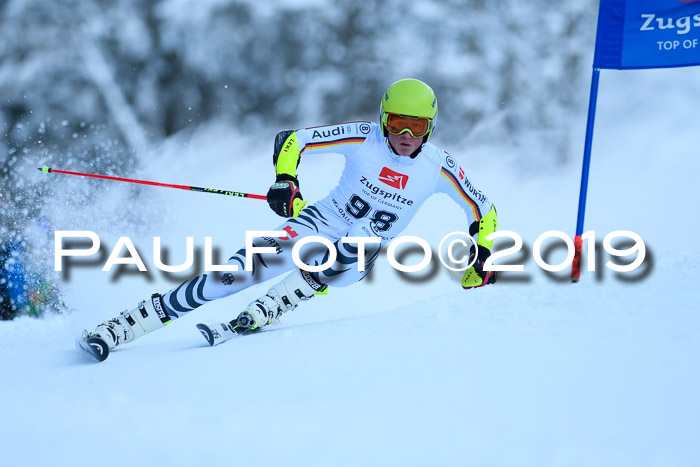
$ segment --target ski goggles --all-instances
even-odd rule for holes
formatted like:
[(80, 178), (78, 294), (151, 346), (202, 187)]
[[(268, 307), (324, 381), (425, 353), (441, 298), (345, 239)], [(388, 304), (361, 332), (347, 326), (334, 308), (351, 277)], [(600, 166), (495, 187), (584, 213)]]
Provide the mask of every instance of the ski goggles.
[(412, 117), (388, 113), (386, 126), (387, 130), (393, 134), (398, 135), (404, 132), (408, 131), (412, 136), (417, 138), (425, 136), (430, 131), (430, 119), (423, 117)]

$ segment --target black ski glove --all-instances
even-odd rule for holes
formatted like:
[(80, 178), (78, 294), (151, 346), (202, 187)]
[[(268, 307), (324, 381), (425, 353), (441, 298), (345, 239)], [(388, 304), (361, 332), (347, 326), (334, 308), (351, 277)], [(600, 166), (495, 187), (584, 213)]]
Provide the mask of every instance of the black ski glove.
[(267, 201), (271, 209), (280, 216), (288, 218), (293, 216), (294, 200), (297, 199), (304, 200), (299, 189), (299, 184), (297, 178), (291, 175), (285, 174), (279, 174), (276, 178), (276, 182), (271, 186), (267, 194)]

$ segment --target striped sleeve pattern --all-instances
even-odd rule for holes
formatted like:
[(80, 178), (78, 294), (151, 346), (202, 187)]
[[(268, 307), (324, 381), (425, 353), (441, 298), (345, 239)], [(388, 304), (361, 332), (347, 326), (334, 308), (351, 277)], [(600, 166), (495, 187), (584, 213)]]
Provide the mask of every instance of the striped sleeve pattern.
[(443, 167), (441, 170), (441, 176), (445, 178), (454, 188), (456, 190), (457, 194), (469, 207), (474, 216), (474, 220), (479, 221), (482, 217), (482, 213), (479, 204), (473, 199), (469, 195), (462, 184), (455, 175)]
[(307, 143), (303, 150), (302, 148), (301, 154), (308, 150), (312, 151), (315, 150), (321, 150), (318, 152), (333, 152), (333, 149), (339, 146), (349, 144), (353, 144), (360, 145), (364, 143), (365, 139), (357, 137), (355, 138), (342, 138), (337, 140), (327, 141), (322, 141), (315, 143)]
[(298, 139), (301, 151), (300, 154), (328, 153), (331, 152), (343, 154), (347, 156), (353, 155), (366, 140), (372, 128), (371, 122), (356, 121), (326, 126), (312, 127), (297, 131)]
[(448, 194), (451, 198), (461, 206), (472, 222), (481, 220), (491, 209), (492, 204), (484, 193), (479, 190), (471, 183), (464, 170), (451, 155), (444, 153), (440, 172), (436, 186), (436, 191)]

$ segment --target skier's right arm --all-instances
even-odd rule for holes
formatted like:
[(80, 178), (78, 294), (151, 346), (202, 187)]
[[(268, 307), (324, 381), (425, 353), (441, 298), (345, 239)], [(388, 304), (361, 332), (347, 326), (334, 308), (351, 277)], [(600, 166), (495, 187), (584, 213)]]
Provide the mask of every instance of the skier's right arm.
[(497, 230), (497, 215), (495, 207), (484, 194), (473, 185), (462, 168), (449, 154), (445, 153), (441, 170), (436, 186), (436, 191), (446, 193), (462, 207), (467, 216), (469, 224), (469, 234), (477, 240), (477, 244), (472, 247), (470, 261), (476, 257), (473, 265), (466, 270), (462, 280), (462, 286), (466, 289), (478, 287), (496, 282), (496, 272), (484, 271), (483, 266), (490, 255), (493, 241), (487, 239), (490, 234)]

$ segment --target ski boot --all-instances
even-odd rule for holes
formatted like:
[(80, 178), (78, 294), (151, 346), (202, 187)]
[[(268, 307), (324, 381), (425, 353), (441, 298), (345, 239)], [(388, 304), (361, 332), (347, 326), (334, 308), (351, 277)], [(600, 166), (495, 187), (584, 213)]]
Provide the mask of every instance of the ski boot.
[(151, 298), (140, 302), (136, 308), (130, 311), (126, 310), (122, 312), (116, 317), (103, 322), (91, 333), (85, 330), (79, 340), (80, 347), (93, 354), (100, 361), (105, 359), (110, 351), (118, 346), (132, 341), (148, 333), (161, 328), (168, 324), (170, 320), (162, 305), (160, 294), (153, 294)]
[(324, 294), (327, 290), (327, 286), (318, 282), (306, 271), (296, 270), (278, 284), (274, 286), (262, 297), (254, 301), (232, 321), (223, 323), (210, 325), (202, 323), (197, 324), (197, 328), (211, 346), (216, 345), (238, 335), (246, 335), (261, 331), (263, 327), (280, 317), (282, 313), (293, 309), (302, 301), (307, 300), (319, 293)]
[(248, 332), (254, 331), (267, 325), (278, 319), (285, 312), (295, 309), (300, 302), (311, 299), (315, 294), (326, 292), (327, 286), (319, 282), (307, 271), (297, 269), (276, 285), (271, 288), (264, 296), (251, 302), (245, 310), (238, 315), (237, 322), (238, 326)]

